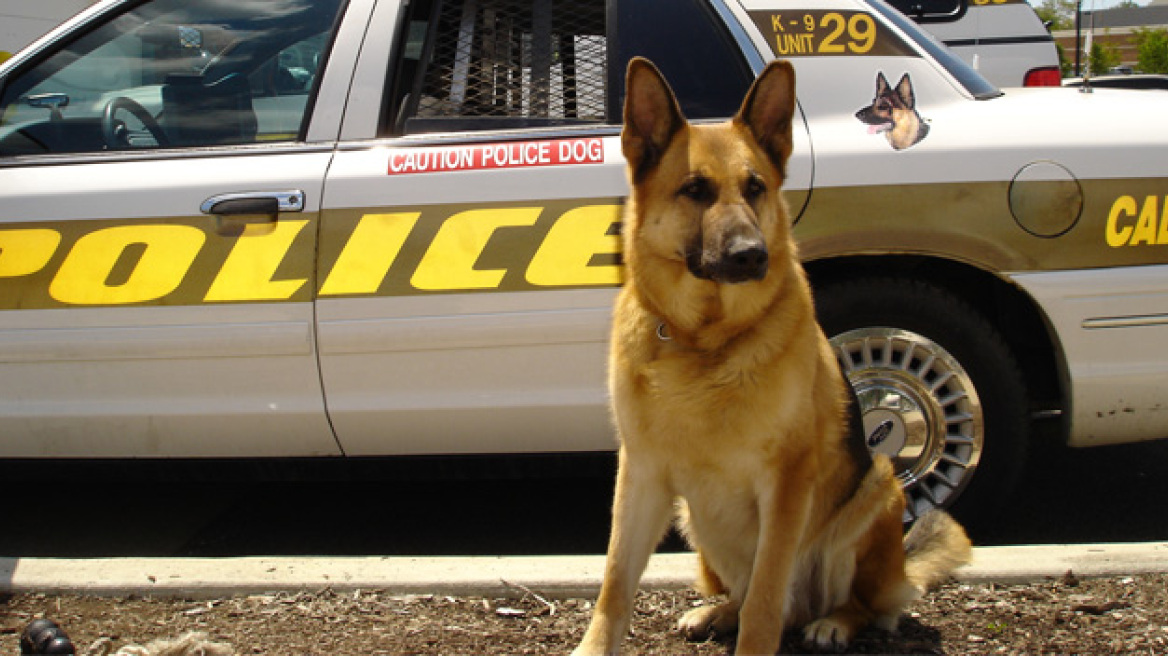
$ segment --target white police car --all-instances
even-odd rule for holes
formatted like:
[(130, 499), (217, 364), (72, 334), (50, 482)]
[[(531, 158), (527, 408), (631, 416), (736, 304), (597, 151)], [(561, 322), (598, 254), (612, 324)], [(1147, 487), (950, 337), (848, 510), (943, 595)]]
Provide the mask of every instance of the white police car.
[(999, 90), (882, 0), (278, 0), (226, 3), (209, 0), (106, 0), (0, 66), (0, 458), (250, 458), (605, 451), (614, 448), (604, 392), (607, 323), (620, 272), (617, 232), (626, 183), (617, 141), (625, 61), (647, 55), (666, 73), (691, 119), (728, 117), (766, 60), (786, 56), (797, 66), (800, 116), (787, 191), (824, 324), (863, 404), (873, 447), (893, 455), (911, 498), (910, 515), (933, 505), (987, 508), (1007, 493), (1034, 433), (1046, 431), (1079, 446), (1168, 437), (1168, 226), (1168, 153), (1161, 98), (1068, 89)]

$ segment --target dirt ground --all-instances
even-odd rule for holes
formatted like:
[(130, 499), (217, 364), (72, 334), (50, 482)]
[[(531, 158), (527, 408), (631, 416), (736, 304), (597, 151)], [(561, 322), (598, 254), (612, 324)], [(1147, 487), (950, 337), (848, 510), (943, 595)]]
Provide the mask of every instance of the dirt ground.
[[(591, 599), (547, 599), (538, 592), (516, 587), (512, 599), (435, 596), (394, 596), (375, 590), (241, 596), (211, 600), (190, 600), (30, 595), (23, 594), (0, 599), (0, 655), (17, 654), (20, 631), (34, 618), (49, 617), (61, 625), (84, 655), (91, 644), (103, 638), (114, 648), (199, 631), (243, 654), (296, 655), (455, 654), (527, 654), (568, 653), (583, 633), (590, 613)], [(854, 653), (997, 654), (1077, 653), (1168, 654), (1168, 574), (1080, 580), (1070, 573), (1062, 578), (1025, 585), (947, 584), (909, 607), (895, 635), (872, 630), (862, 633), (847, 651)], [(732, 641), (686, 644), (673, 627), (681, 612), (707, 602), (693, 592), (653, 592), (639, 594), (633, 630), (624, 647), (627, 654), (725, 654), (732, 650)], [(813, 653), (791, 632), (783, 643), (782, 653)]]

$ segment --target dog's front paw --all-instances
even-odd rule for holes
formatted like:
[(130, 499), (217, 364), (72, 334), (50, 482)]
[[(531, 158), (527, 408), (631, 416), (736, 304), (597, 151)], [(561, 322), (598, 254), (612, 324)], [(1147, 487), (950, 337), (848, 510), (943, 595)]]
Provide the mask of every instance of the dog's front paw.
[(678, 629), (687, 641), (703, 641), (713, 636), (724, 635), (734, 632), (737, 628), (738, 622), (738, 606), (730, 602), (715, 605), (698, 607), (686, 613), (678, 622)]
[(606, 632), (590, 627), (579, 645), (571, 652), (571, 656), (616, 656), (619, 652), (619, 643), (613, 645)]
[(828, 617), (815, 621), (804, 628), (804, 639), (807, 643), (816, 645), (819, 649), (833, 649), (840, 650), (845, 648), (851, 641), (853, 632), (850, 627), (834, 618)]
[(574, 649), (571, 653), (571, 656), (609, 656), (609, 654), (616, 655), (615, 651), (611, 652), (607, 652), (603, 649), (597, 650), (591, 648), (585, 645), (581, 644)]
[(586, 639), (571, 652), (571, 656), (614, 656), (619, 653), (617, 649), (608, 649), (606, 645), (602, 644), (596, 644), (595, 641), (590, 641)]

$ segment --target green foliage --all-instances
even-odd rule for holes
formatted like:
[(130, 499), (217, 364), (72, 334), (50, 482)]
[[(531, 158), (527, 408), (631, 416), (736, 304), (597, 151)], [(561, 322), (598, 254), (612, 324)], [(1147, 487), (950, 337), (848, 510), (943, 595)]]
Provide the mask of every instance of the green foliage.
[(1043, 0), (1042, 4), (1034, 7), (1035, 11), (1043, 23), (1050, 23), (1049, 30), (1068, 30), (1074, 27), (1077, 4), (1075, 0)]
[(1122, 61), (1117, 47), (1109, 43), (1102, 43), (1097, 41), (1092, 44), (1089, 60), (1090, 71), (1092, 75), (1096, 75), (1107, 74), (1111, 68), (1119, 65)]
[(1074, 74), (1074, 64), (1073, 59), (1069, 58), (1065, 48), (1060, 44), (1056, 42), (1055, 46), (1058, 56), (1061, 74), (1064, 78)]
[(1144, 73), (1151, 73), (1168, 74), (1168, 30), (1161, 28), (1146, 28), (1133, 30), (1133, 39), (1137, 46), (1138, 53), (1137, 68)]

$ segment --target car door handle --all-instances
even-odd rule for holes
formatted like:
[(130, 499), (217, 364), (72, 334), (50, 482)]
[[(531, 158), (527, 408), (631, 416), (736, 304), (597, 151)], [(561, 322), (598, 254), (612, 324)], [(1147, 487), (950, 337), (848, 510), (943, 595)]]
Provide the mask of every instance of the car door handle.
[(224, 236), (239, 236), (248, 224), (276, 223), (281, 212), (302, 212), (305, 204), (303, 191), (297, 190), (289, 190), (273, 192), (244, 192), (220, 194), (207, 199), (201, 204), (200, 209), (202, 213), (215, 216), (218, 220), (217, 233)]

